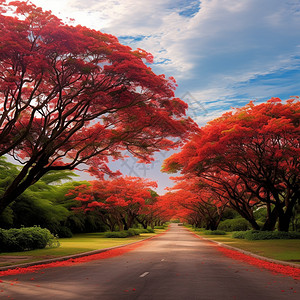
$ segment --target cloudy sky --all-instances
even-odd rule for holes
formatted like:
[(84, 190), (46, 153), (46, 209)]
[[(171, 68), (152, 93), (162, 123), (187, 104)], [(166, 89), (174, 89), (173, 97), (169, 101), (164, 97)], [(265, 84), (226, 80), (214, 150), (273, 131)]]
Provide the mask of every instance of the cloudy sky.
[[(121, 43), (137, 48), (142, 48), (153, 54), (155, 58), (152, 68), (157, 73), (175, 77), (178, 84), (177, 95), (190, 104), (189, 113), (201, 126), (233, 107), (242, 107), (251, 100), (259, 102), (265, 101), (274, 96), (284, 99), (300, 94), (300, 0), (294, 0), (139, 0), (30, 0), (35, 4), (49, 10), (62, 19), (74, 18), (76, 23), (117, 36)], [(139, 166), (133, 158), (119, 163), (113, 167), (120, 167), (125, 174), (156, 178), (160, 181), (160, 194), (167, 183), (167, 175), (158, 175), (160, 166), (167, 153), (157, 154), (157, 162), (151, 165)]]

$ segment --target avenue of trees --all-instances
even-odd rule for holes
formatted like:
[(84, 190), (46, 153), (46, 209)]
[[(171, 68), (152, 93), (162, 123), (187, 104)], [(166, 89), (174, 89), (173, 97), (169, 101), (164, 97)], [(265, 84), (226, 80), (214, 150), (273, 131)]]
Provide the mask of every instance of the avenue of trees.
[(75, 210), (96, 212), (106, 226), (112, 231), (116, 229), (121, 230), (127, 230), (139, 224), (145, 229), (149, 226), (161, 225), (166, 222), (172, 217), (164, 207), (164, 203), (156, 192), (151, 189), (157, 187), (157, 183), (142, 178), (125, 176), (127, 177), (118, 177), (111, 180), (105, 180), (93, 181), (86, 185), (84, 184), (75, 188), (68, 193), (67, 196), (72, 196), (82, 204)]
[[(272, 98), (268, 102), (256, 105), (251, 102), (244, 107), (227, 113), (207, 124), (183, 147), (181, 152), (174, 154), (164, 162), (164, 172), (174, 172), (181, 171), (183, 176), (179, 179), (181, 186), (177, 186), (178, 190), (174, 193), (181, 198), (184, 206), (201, 215), (204, 213), (206, 218), (214, 217), (212, 228), (216, 228), (220, 218), (223, 208), (227, 206), (233, 209), (249, 222), (254, 229), (273, 230), (278, 221), (278, 231), (288, 231), (292, 217), (299, 202), (300, 196), (300, 103), (298, 98), (291, 99), (284, 103), (279, 98)], [(258, 224), (255, 215), (255, 211), (260, 208), (265, 208), (267, 215), (264, 224)]]
[[(246, 221), (254, 229), (288, 231), (300, 205), (300, 100), (296, 97), (283, 103), (278, 97), (261, 104), (250, 103), (244, 107), (230, 111), (200, 128), (185, 114), (188, 105), (174, 95), (176, 84), (174, 78), (155, 74), (149, 66), (153, 60), (152, 55), (141, 49), (134, 50), (119, 43), (116, 37), (80, 26), (73, 27), (65, 24), (55, 16), (29, 3), (16, 1), (9, 4), (4, 0), (0, 1), (0, 228), (40, 225), (61, 236), (69, 236), (74, 232), (126, 230), (138, 226), (144, 228), (160, 225), (175, 217), (199, 227), (215, 230), (226, 219), (238, 217), (242, 228)], [(123, 176), (118, 172), (112, 172), (108, 166), (110, 160), (124, 159), (125, 151), (138, 158), (140, 163), (150, 163), (156, 151), (173, 149), (181, 146), (182, 150), (164, 161), (163, 171), (170, 173), (181, 172), (181, 176), (174, 178), (176, 185), (161, 197), (154, 191), (156, 183), (142, 178)], [(75, 182), (72, 170), (86, 170), (96, 179), (89, 182)], [(19, 165), (11, 164), (7, 157), (14, 159)]]

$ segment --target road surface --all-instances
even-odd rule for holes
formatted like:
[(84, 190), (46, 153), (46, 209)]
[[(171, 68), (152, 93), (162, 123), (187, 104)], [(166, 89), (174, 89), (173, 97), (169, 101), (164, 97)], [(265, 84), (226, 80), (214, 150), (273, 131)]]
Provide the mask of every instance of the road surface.
[(168, 232), (145, 243), (137, 249), (119, 256), (66, 267), (48, 268), (33, 274), (26, 274), (1, 277), (0, 288), (0, 299), (31, 300), (41, 300), (45, 299), (58, 300), (72, 299), (123, 300), (131, 299), (148, 300), (166, 300), (170, 299), (197, 300), (225, 300), (230, 299), (253, 300), (300, 299), (299, 281), (282, 275), (275, 275), (270, 272), (227, 257), (217, 250), (217, 247), (206, 241), (199, 239), (182, 227), (173, 224)]

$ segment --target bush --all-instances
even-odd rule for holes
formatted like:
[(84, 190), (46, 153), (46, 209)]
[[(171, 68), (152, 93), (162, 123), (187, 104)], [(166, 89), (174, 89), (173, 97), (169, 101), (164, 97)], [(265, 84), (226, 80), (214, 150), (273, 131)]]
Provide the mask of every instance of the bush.
[(238, 231), (244, 231), (249, 229), (250, 227), (250, 225), (248, 221), (243, 218), (236, 218), (234, 219), (228, 219), (220, 222), (218, 229), (223, 230), (227, 232)]
[(129, 236), (129, 235), (127, 231), (119, 231), (113, 232), (109, 231), (104, 233), (104, 237), (109, 238), (125, 238)]
[(204, 228), (200, 228), (196, 227), (192, 229), (195, 231), (206, 231), (206, 229)]
[(233, 232), (232, 235), (233, 238), (241, 239), (245, 239), (245, 235), (247, 231), (236, 231), (238, 232)]
[(298, 232), (292, 232), (272, 231), (268, 231), (248, 230), (250, 231), (238, 232), (234, 232), (232, 235), (233, 238), (245, 239), (250, 240), (260, 240), (279, 239), (300, 239), (300, 233)]
[(130, 229), (122, 231), (118, 231), (114, 232), (109, 231), (104, 233), (104, 237), (109, 238), (124, 238), (132, 236), (134, 236), (138, 235), (142, 233), (153, 233), (155, 232), (152, 228), (144, 229), (130, 228)]
[(219, 230), (205, 230), (204, 233), (206, 235), (225, 235), (226, 233), (225, 231)]
[(56, 231), (56, 235), (57, 233), (58, 237), (63, 238), (70, 238), (74, 235), (73, 234), (69, 227), (63, 226), (59, 226)]
[(43, 229), (39, 227), (35, 226), (36, 227), (29, 227), (25, 228), (25, 227), (18, 229), (14, 228), (6, 230), (0, 228), (0, 251), (2, 252), (6, 251), (9, 252), (24, 251), (38, 249), (42, 249), (47, 246), (52, 246), (56, 243), (55, 238), (48, 229)]
[(256, 221), (261, 221), (259, 222), (265, 223), (265, 222), (267, 218), (267, 209), (265, 207), (261, 207), (259, 208), (254, 211), (254, 217)]
[(138, 235), (142, 232), (141, 231), (140, 229), (130, 228), (131, 229), (127, 229), (129, 230), (127, 231), (129, 236), (133, 236)]
[(156, 226), (153, 228), (158, 229), (164, 229), (168, 226), (166, 225), (159, 225), (161, 226)]

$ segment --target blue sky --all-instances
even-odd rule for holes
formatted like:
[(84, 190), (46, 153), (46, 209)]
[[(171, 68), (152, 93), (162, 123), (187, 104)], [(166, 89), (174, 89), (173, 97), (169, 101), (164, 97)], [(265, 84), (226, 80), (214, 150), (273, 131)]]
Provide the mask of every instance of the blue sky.
[[(300, 0), (294, 0), (139, 0), (32, 0), (33, 3), (46, 9), (50, 9), (61, 18), (75, 18), (75, 22), (117, 36), (121, 42), (134, 48), (142, 48), (153, 54), (155, 59), (152, 69), (157, 73), (175, 77), (178, 84), (176, 95), (191, 103), (190, 114), (201, 126), (233, 107), (242, 107), (251, 100), (262, 102), (272, 97), (287, 99), (291, 96), (300, 94)], [(160, 187), (158, 191), (162, 194), (164, 186), (170, 183), (165, 175), (159, 174), (160, 165), (168, 153), (157, 154), (157, 162), (147, 166), (140, 166), (132, 159), (114, 164), (113, 168), (120, 168), (126, 174), (150, 177), (158, 180)]]

